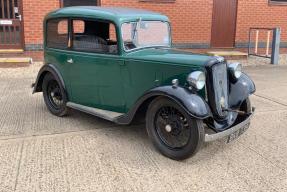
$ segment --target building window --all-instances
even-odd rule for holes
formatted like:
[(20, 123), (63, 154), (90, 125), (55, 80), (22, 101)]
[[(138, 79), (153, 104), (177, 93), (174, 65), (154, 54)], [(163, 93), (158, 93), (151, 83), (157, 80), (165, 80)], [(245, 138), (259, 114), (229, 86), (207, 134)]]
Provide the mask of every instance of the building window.
[(78, 6), (97, 6), (98, 4), (98, 0), (61, 0), (61, 6), (63, 7)]
[(269, 4), (274, 5), (287, 5), (287, 0), (269, 0)]
[(66, 49), (68, 46), (68, 41), (69, 37), (68, 32), (68, 20), (66, 19), (57, 19), (53, 20), (49, 20), (47, 24), (47, 47), (61, 49)]

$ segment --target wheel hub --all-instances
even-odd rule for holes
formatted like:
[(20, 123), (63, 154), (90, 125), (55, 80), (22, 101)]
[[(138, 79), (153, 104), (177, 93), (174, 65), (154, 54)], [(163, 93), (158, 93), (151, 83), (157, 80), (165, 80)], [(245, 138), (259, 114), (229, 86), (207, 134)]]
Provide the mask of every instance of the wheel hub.
[(171, 125), (167, 124), (165, 127), (165, 129), (169, 134), (172, 130), (172, 129)]
[(54, 108), (58, 108), (61, 107), (62, 103), (63, 103), (63, 99), (61, 93), (58, 83), (55, 81), (50, 81), (48, 85), (48, 86), (47, 90), (49, 99)]
[(172, 107), (168, 106), (166, 107), (162, 107), (158, 112), (155, 119), (156, 127), (159, 136), (164, 143), (168, 146), (172, 148), (180, 148), (186, 145), (187, 144), (190, 137), (190, 129), (185, 117), (176, 109)]

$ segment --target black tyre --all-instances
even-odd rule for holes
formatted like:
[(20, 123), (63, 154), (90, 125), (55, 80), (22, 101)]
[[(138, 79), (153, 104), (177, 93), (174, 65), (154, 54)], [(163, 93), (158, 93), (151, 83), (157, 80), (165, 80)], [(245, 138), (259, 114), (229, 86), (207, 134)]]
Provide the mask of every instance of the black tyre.
[(193, 155), (197, 152), (204, 140), (204, 129), (202, 121), (193, 118), (181, 107), (173, 101), (169, 99), (164, 97), (160, 97), (151, 102), (148, 109), (146, 117), (146, 126), (148, 134), (152, 141), (155, 147), (164, 155), (172, 159), (177, 160), (182, 160), (187, 158)]
[(51, 113), (57, 116), (63, 116), (67, 114), (68, 110), (67, 106), (66, 105), (67, 101), (67, 97), (64, 90), (62, 86), (51, 73), (49, 73), (44, 76), (42, 87), (44, 100), (47, 107)]
[[(251, 113), (252, 111), (252, 107), (251, 103), (250, 98), (247, 98), (242, 104), (240, 108), (240, 111), (243, 111), (247, 113)], [(245, 120), (243, 119), (246, 117), (238, 115), (237, 119), (236, 120), (235, 124), (237, 124)]]
[(247, 113), (251, 113), (252, 109), (252, 107), (250, 99), (251, 98), (247, 98), (243, 103), (241, 106), (240, 110), (247, 112)]

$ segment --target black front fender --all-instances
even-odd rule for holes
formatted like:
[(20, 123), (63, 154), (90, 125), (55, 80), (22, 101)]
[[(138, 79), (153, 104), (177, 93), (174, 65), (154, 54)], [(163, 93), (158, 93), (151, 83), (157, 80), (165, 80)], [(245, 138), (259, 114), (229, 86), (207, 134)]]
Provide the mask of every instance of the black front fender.
[(196, 118), (203, 119), (207, 118), (207, 117), (211, 116), (211, 112), (209, 107), (207, 103), (199, 96), (189, 91), (188, 89), (181, 87), (163, 86), (165, 87), (158, 87), (149, 91), (155, 94), (160, 94), (160, 95), (169, 97), (180, 105), (192, 116)]
[(38, 73), (36, 81), (33, 85), (34, 89), (33, 90), (33, 94), (38, 92), (42, 92), (42, 85), (44, 77), (47, 73), (51, 73), (56, 79), (57, 81), (61, 83), (61, 84), (64, 89), (64, 91), (66, 91), (66, 87), (63, 79), (61, 74), (57, 68), (53, 65), (51, 64), (47, 64), (43, 66)]
[(234, 83), (231, 82), (230, 84), (229, 103), (231, 109), (238, 109), (245, 100), (252, 94), (256, 91), (256, 88), (254, 83), (250, 77), (244, 73), (243, 73), (241, 77)]
[(148, 100), (159, 96), (164, 96), (169, 98), (176, 102), (179, 105), (185, 109), (188, 114), (195, 118), (200, 119), (205, 119), (211, 116), (212, 116), (210, 109), (207, 103), (199, 96), (191, 92), (185, 88), (181, 87), (163, 86), (164, 87), (159, 87), (152, 89), (148, 91), (138, 100), (133, 108), (125, 115), (118, 119), (117, 123), (122, 124), (129, 124), (132, 120), (133, 118), (140, 106)]

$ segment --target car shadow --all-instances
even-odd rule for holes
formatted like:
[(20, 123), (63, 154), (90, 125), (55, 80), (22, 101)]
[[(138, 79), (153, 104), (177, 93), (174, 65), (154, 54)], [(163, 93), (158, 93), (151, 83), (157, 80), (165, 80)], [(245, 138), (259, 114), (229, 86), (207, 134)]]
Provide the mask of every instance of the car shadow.
[(67, 117), (78, 121), (82, 123), (83, 124), (90, 124), (89, 128), (85, 130), (96, 130), (101, 129), (102, 131), (106, 130), (110, 131), (113, 130), (121, 132), (121, 131), (126, 133), (124, 134), (132, 134), (126, 136), (133, 136), (137, 133), (141, 135), (144, 139), (144, 140), (148, 140), (148, 137), (145, 128), (145, 123), (143, 122), (133, 122), (132, 124), (128, 125), (120, 125), (101, 118), (96, 116), (91, 115), (83, 112), (71, 109), (70, 113)]
[[(118, 125), (114, 123), (108, 121), (79, 111), (73, 110), (70, 116), (72, 118), (77, 118), (80, 122), (84, 123), (92, 121), (94, 124), (101, 123), (103, 126), (100, 128), (96, 127), (88, 130), (93, 130), (100, 129), (102, 133), (109, 136), (112, 140), (115, 139), (122, 141), (123, 140), (128, 140), (134, 137), (141, 146), (146, 146), (150, 148), (149, 150), (153, 151), (160, 156), (162, 156), (152, 145), (152, 143), (148, 137), (145, 127), (145, 123), (134, 123), (130, 125)], [(200, 149), (197, 154), (192, 157), (180, 162), (184, 163), (191, 164), (201, 161), (208, 161), (218, 154), (222, 152), (226, 147), (230, 147), (222, 140), (210, 143), (204, 143)], [(118, 134), (111, 134), (114, 130)]]

